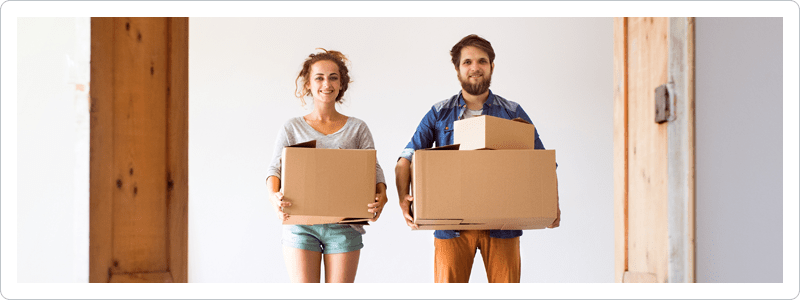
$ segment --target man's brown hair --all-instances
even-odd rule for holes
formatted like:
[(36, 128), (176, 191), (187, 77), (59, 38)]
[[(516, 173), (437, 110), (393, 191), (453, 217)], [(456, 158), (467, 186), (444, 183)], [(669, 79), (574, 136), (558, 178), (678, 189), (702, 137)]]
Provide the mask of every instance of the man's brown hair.
[(472, 46), (482, 50), (488, 54), (489, 58), (490, 65), (492, 65), (495, 58), (495, 54), (490, 42), (487, 40), (475, 34), (471, 34), (466, 36), (453, 46), (450, 52), (452, 62), (457, 70), (459, 70), (460, 63), (461, 51), (464, 47), (468, 46)]

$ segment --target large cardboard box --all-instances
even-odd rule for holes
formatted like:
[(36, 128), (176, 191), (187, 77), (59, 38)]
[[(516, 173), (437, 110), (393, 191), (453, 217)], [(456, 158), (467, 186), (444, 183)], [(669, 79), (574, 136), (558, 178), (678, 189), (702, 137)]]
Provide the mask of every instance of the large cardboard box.
[(376, 179), (376, 151), (363, 149), (315, 149), (315, 141), (285, 147), (282, 154), (281, 187), (285, 199), (291, 202), (292, 206), (283, 208), (291, 217), (282, 224), (302, 224), (307, 225), (333, 223), (354, 223), (366, 224), (368, 219), (374, 216), (368, 212), (368, 204), (374, 202)]
[(522, 119), (518, 118), (513, 120), (509, 120), (497, 117), (483, 115), (454, 122), (454, 144), (459, 144), (461, 150), (485, 149), (534, 149), (535, 141), (535, 128), (533, 124), (528, 123)]
[(541, 229), (550, 225), (556, 219), (558, 195), (556, 180), (555, 150), (474, 150), (468, 151), (452, 150), (448, 147), (442, 147), (416, 151), (412, 161), (413, 214), (415, 223), (422, 229), (444, 230), (489, 229)]

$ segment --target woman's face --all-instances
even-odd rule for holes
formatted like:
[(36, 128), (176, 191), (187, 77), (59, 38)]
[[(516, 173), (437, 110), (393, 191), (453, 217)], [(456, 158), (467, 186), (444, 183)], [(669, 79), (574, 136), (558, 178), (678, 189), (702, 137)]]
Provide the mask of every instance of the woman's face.
[(309, 80), (306, 87), (310, 90), (315, 101), (319, 101), (325, 103), (329, 102), (334, 103), (339, 93), (341, 86), (339, 70), (338, 66), (334, 62), (327, 60), (315, 62), (311, 67), (309, 73)]

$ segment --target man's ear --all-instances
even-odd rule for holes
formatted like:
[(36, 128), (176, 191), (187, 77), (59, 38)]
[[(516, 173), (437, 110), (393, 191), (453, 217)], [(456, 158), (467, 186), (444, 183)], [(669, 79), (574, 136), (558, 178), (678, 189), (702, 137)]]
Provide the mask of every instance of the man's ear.
[(495, 65), (492, 61), (491, 66), (491, 71), (493, 71), (495, 66)]

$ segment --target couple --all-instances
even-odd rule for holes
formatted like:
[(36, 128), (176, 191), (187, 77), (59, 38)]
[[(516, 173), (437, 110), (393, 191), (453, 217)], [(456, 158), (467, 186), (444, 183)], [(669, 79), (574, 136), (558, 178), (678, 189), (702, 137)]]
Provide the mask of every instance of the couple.
[[(490, 42), (474, 34), (464, 37), (449, 50), (462, 88), (458, 94), (435, 104), (422, 120), (412, 138), (399, 157), (395, 170), (399, 204), (408, 226), (414, 228), (410, 207), (413, 197), (409, 194), (411, 161), (415, 150), (446, 145), (453, 144), (452, 127), (454, 121), (480, 115), (487, 115), (509, 119), (520, 117), (533, 124), (520, 105), (496, 95), (489, 90), (495, 55)], [(310, 140), (317, 140), (317, 148), (374, 149), (372, 136), (366, 124), (357, 118), (345, 116), (336, 111), (335, 104), (341, 101), (350, 81), (345, 57), (341, 52), (325, 50), (307, 57), (298, 76), (297, 97), (313, 96), (314, 108), (310, 114), (289, 120), (279, 132), (272, 161), (268, 170), (267, 184), (269, 197), (280, 220), (291, 218), (280, 208), (291, 206), (291, 202), (284, 200), (280, 191), (281, 151), (286, 146)], [(285, 261), (292, 282), (320, 282), (320, 268), (324, 260), (326, 282), (354, 282), (357, 269), (364, 230), (361, 225), (322, 224), (318, 225), (284, 225), (282, 241)], [(468, 282), (476, 249), (481, 250), (489, 282), (520, 282), (521, 269), (519, 243), (522, 230), (435, 230), (434, 235), (435, 255), (434, 270), (436, 282)], [(375, 216), (371, 221), (377, 221), (387, 201), (385, 180), (380, 165), (376, 163), (376, 201), (365, 208)], [(545, 149), (536, 130), (535, 149)], [(549, 228), (559, 227), (560, 222), (560, 208), (557, 217)]]

